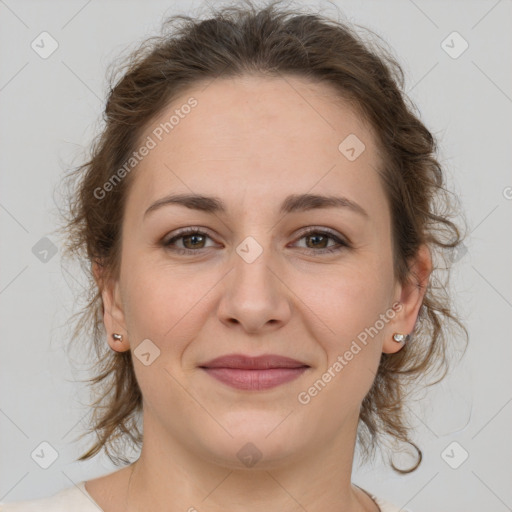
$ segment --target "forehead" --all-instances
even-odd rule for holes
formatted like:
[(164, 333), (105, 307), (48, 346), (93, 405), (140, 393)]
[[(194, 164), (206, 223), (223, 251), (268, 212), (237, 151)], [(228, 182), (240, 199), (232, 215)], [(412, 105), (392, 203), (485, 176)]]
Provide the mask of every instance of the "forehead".
[(382, 194), (376, 170), (380, 162), (373, 134), (361, 115), (328, 84), (310, 82), (306, 79), (290, 76), (273, 78), (254, 76), (232, 78), (224, 78), (197, 84), (175, 99), (153, 120), (142, 135), (141, 140), (152, 140), (155, 146), (141, 161), (134, 174), (133, 194), (139, 202), (151, 202), (172, 191), (222, 195), (228, 204), (252, 200), (256, 203), (264, 198), (266, 204), (279, 201), (288, 194), (310, 192), (331, 194), (334, 190), (346, 196), (359, 197), (359, 202), (365, 202), (361, 195), (367, 195), (374, 202), (380, 199), (371, 196)]

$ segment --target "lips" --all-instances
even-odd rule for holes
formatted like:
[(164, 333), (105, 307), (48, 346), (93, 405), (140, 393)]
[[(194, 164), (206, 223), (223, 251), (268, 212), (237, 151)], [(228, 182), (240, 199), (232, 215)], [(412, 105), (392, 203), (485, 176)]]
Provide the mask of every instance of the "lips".
[(212, 377), (234, 388), (252, 391), (269, 389), (293, 380), (301, 375), (310, 366), (302, 362), (291, 358), (272, 354), (252, 357), (241, 354), (231, 354), (216, 358), (200, 365), (205, 372)]
[(241, 354), (229, 354), (231, 355), (221, 356), (201, 365), (200, 367), (207, 368), (225, 368), (251, 370), (263, 370), (277, 368), (293, 368), (308, 367), (309, 365), (290, 358), (271, 354), (252, 357)]

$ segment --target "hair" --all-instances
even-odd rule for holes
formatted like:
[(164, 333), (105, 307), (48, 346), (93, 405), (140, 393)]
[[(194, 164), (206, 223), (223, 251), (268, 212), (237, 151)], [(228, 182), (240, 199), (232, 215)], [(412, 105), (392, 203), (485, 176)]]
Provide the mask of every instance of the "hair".
[(138, 422), (142, 408), (142, 395), (136, 379), (130, 351), (120, 353), (112, 351), (105, 342), (101, 290), (94, 278), (92, 263), (100, 264), (104, 276), (118, 276), (120, 261), (121, 233), (126, 198), (136, 170), (114, 184), (103, 198), (97, 193), (131, 157), (145, 128), (175, 98), (201, 81), (255, 74), (269, 78), (293, 75), (333, 86), (340, 97), (348, 101), (371, 126), (382, 156), (379, 172), (391, 212), (394, 277), (402, 284), (415, 277), (410, 265), (422, 244), (428, 245), (434, 263), (411, 341), (395, 354), (382, 354), (374, 383), (361, 405), (357, 439), (365, 461), (373, 456), (380, 437), (412, 445), (417, 452), (416, 464), (406, 470), (392, 466), (399, 473), (414, 471), (421, 463), (422, 453), (410, 438), (411, 430), (404, 405), (413, 384), (428, 376), (445, 376), (448, 369), (453, 327), (459, 327), (467, 335), (466, 329), (454, 311), (447, 288), (450, 267), (463, 241), (460, 229), (453, 220), (455, 210), (450, 200), (442, 167), (436, 158), (437, 142), (415, 113), (416, 108), (404, 91), (404, 73), (394, 56), (382, 45), (380, 37), (368, 30), (367, 34), (380, 40), (363, 39), (349, 23), (281, 6), (279, 0), (258, 8), (248, 1), (216, 10), (205, 20), (183, 15), (172, 16), (163, 23), (162, 35), (145, 39), (110, 77), (110, 89), (103, 116), (104, 126), (91, 145), (87, 162), (70, 171), (67, 177), (70, 185), (63, 229), (66, 237), (65, 256), (82, 261), (89, 285), (83, 308), (75, 314), (74, 338), (88, 333), (94, 348), (93, 377), (87, 380), (95, 394), (88, 434), (95, 434), (96, 441), (78, 460), (91, 458), (103, 449), (114, 464), (129, 463), (124, 454), (127, 443), (136, 448), (142, 446), (142, 430)]

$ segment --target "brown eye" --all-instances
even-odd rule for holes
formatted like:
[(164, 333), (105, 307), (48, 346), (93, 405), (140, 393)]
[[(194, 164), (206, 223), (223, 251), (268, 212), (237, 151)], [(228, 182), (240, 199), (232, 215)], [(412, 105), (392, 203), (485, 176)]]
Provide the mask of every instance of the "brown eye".
[(315, 234), (311, 235), (308, 235), (304, 238), (308, 239), (311, 243), (311, 245), (306, 244), (311, 248), (326, 248), (330, 237), (326, 236), (322, 234)]
[[(350, 247), (350, 244), (332, 232), (318, 229), (311, 229), (303, 233), (299, 240), (306, 240), (306, 248), (309, 252), (324, 253), (331, 253), (345, 249)], [(330, 242), (334, 242), (334, 245), (329, 245)]]
[(207, 239), (212, 239), (209, 235), (204, 232), (197, 229), (184, 229), (174, 236), (163, 241), (162, 244), (165, 248), (176, 252), (180, 254), (188, 254), (197, 253), (203, 249), (207, 249), (211, 246), (206, 246)]
[[(208, 239), (212, 240), (208, 234), (195, 228), (189, 228), (178, 232), (175, 236), (163, 241), (162, 246), (179, 254), (189, 254), (200, 253), (201, 250), (211, 247), (206, 245)], [(303, 233), (299, 240), (306, 240), (306, 247), (304, 247), (308, 252), (324, 254), (336, 252), (350, 247), (350, 244), (332, 232), (318, 229), (311, 229)]]
[(184, 247), (190, 249), (199, 248), (203, 248), (202, 245), (205, 241), (205, 236), (201, 234), (197, 233), (198, 234), (193, 234), (181, 237), (183, 241)]

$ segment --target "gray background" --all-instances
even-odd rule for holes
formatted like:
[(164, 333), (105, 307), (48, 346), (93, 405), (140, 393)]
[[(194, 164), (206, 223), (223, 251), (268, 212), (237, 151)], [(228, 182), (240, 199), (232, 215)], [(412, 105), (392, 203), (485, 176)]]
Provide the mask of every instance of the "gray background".
[[(105, 70), (115, 57), (146, 37), (159, 33), (162, 16), (190, 11), (199, 2), (157, 1), (0, 1), (0, 181), (1, 265), (0, 269), (1, 347), (0, 372), (0, 501), (12, 501), (49, 495), (76, 482), (116, 470), (103, 455), (85, 463), (73, 462), (87, 444), (74, 441), (84, 428), (88, 391), (81, 381), (87, 377), (81, 358), (67, 356), (65, 349), (71, 341), (68, 320), (75, 307), (74, 293), (80, 293), (81, 279), (78, 269), (60, 264), (61, 242), (53, 232), (57, 225), (55, 191), (64, 170), (83, 161), (86, 147), (97, 128), (106, 90)], [(392, 502), (416, 512), (451, 511), (512, 510), (510, 429), (512, 409), (510, 316), (512, 312), (511, 231), (512, 199), (511, 151), (511, 0), (451, 1), (396, 0), (392, 1), (340, 1), (336, 3), (352, 22), (371, 28), (387, 40), (405, 69), (409, 94), (420, 110), (422, 119), (440, 140), (440, 155), (451, 185), (466, 211), (470, 232), (465, 251), (459, 255), (453, 279), (457, 308), (468, 326), (471, 341), (465, 357), (444, 383), (430, 390), (410, 414), (417, 426), (417, 441), (425, 456), (420, 469), (408, 476), (397, 476), (378, 459), (373, 466), (354, 467), (353, 482)], [(455, 30), (469, 43), (469, 48), (456, 59), (448, 55), (440, 44)], [(42, 31), (48, 31), (60, 46), (44, 60), (30, 46)], [(46, 440), (58, 453), (57, 459), (45, 470), (31, 456), (34, 450), (48, 458), (51, 450), (38, 445)], [(302, 3), (337, 17), (335, 9), (326, 1)], [(460, 41), (454, 40), (452, 52), (461, 48)], [(470, 456), (456, 469), (463, 457), (465, 450)]]

